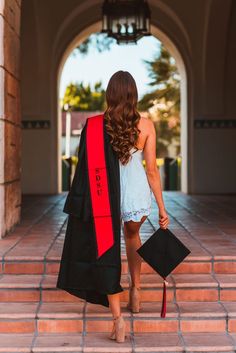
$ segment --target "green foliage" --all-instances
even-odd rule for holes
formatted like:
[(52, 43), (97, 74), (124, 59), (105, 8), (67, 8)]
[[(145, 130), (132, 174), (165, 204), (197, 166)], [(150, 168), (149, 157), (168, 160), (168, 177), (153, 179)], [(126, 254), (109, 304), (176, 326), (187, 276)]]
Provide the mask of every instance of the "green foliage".
[(90, 84), (84, 86), (83, 82), (77, 83), (72, 83), (67, 86), (65, 92), (62, 102), (63, 106), (68, 103), (72, 111), (99, 111), (104, 109), (105, 99), (105, 91), (102, 87), (101, 81), (95, 83), (93, 90)]
[(147, 66), (150, 78), (151, 78), (150, 86), (154, 87), (154, 90), (144, 95), (137, 106), (140, 111), (145, 111), (149, 109), (151, 117), (153, 120), (155, 125), (157, 136), (157, 153), (159, 157), (163, 157), (168, 156), (168, 150), (167, 148), (174, 140), (178, 147), (177, 152), (178, 154), (180, 150), (180, 77), (174, 60), (162, 44), (159, 52), (152, 61), (143, 60)]
[[(160, 157), (168, 156), (168, 147), (174, 140), (178, 147), (177, 154), (180, 152), (180, 77), (174, 60), (162, 44), (159, 51), (156, 55), (153, 60), (142, 60), (147, 66), (149, 76), (151, 80), (149, 84), (153, 89), (142, 97), (138, 104), (139, 111), (144, 111), (151, 110), (150, 114), (155, 125), (157, 136), (157, 155)], [(100, 82), (96, 83), (93, 90), (90, 85), (86, 86), (82, 83), (71, 84), (67, 87), (64, 97), (62, 101), (63, 105), (66, 103), (70, 104), (72, 110), (77, 111), (91, 110), (92, 111), (99, 110), (101, 111), (105, 109), (105, 92)], [(90, 50), (96, 50), (100, 52), (111, 49), (112, 45), (116, 43), (115, 39), (107, 37), (104, 33), (97, 32), (88, 37), (84, 42), (77, 47), (74, 53), (79, 53), (86, 56)]]
[(88, 54), (89, 50), (93, 50), (94, 49), (98, 51), (98, 52), (102, 52), (106, 50), (110, 50), (112, 45), (116, 43), (116, 39), (107, 36), (107, 34), (98, 32), (96, 32), (83, 41), (75, 50), (75, 54), (79, 53), (83, 55), (84, 56)]

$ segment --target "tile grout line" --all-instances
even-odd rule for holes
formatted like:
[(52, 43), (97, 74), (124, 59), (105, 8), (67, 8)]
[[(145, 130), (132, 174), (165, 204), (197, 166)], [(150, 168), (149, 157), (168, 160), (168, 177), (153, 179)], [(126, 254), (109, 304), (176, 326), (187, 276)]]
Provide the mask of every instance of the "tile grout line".
[[(188, 233), (190, 237), (196, 241), (200, 246), (203, 249), (209, 254), (209, 257), (210, 255), (212, 260), (213, 257), (213, 253), (212, 255), (211, 251), (204, 247), (198, 239), (193, 235), (191, 233), (181, 222), (182, 221), (178, 221), (176, 217), (172, 215), (174, 214), (170, 212), (167, 213), (170, 213), (172, 217), (175, 221), (178, 224)], [(177, 203), (179, 202), (174, 201), (177, 205), (182, 206)]]
[(46, 274), (47, 257), (48, 254), (54, 245), (59, 236), (61, 235), (64, 228), (67, 223), (68, 217), (66, 217), (59, 230), (58, 233), (53, 240), (51, 244), (44, 255), (43, 264), (44, 262), (44, 274)]
[(88, 301), (84, 300), (84, 303), (82, 315), (83, 324), (82, 328), (81, 343), (81, 352), (84, 352), (85, 344), (85, 336), (87, 336), (86, 328), (87, 320), (86, 311), (87, 313), (87, 302)]
[(2, 262), (5, 263), (5, 258), (9, 252), (15, 248), (20, 242), (21, 240), (27, 236), (34, 226), (40, 222), (47, 213), (58, 205), (61, 201), (61, 200), (56, 201), (53, 205), (49, 207), (38, 217), (36, 219), (27, 229), (26, 231), (15, 244), (6, 251), (2, 257)]
[(228, 334), (228, 321), (229, 319), (228, 312), (223, 303), (219, 300), (219, 303), (223, 309), (226, 315), (225, 319), (226, 321), (226, 331)]
[(188, 212), (198, 218), (202, 221), (209, 225), (211, 225), (213, 229), (215, 228), (217, 230), (222, 234), (220, 235), (227, 236), (225, 237), (229, 238), (235, 242), (236, 242), (236, 240), (232, 239), (229, 235), (222, 230), (213, 223), (205, 218), (199, 214), (195, 212), (194, 212), (190, 209), (189, 209), (184, 205), (182, 203), (175, 200), (173, 201), (179, 205), (179, 206), (183, 208)]
[[(210, 206), (206, 206), (203, 202), (196, 199), (196, 195), (195, 198), (193, 194), (191, 198), (191, 199), (193, 203), (197, 204), (199, 206), (204, 209), (205, 208), (206, 210), (210, 210), (212, 213), (212, 210), (208, 207)], [(214, 213), (217, 215), (221, 214), (220, 213), (220, 211), (216, 211), (214, 208)], [(215, 201), (214, 202), (214, 203), (219, 204), (219, 202), (215, 199), (216, 195), (213, 196)], [(225, 216), (223, 217), (227, 217), (231, 220), (235, 220), (231, 217), (223, 215)]]

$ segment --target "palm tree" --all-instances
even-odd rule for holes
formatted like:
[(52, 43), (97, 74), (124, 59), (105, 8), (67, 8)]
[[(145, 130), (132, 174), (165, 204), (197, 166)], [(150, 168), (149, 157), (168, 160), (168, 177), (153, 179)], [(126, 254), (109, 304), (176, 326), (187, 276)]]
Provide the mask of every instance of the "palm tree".
[(164, 157), (168, 156), (168, 147), (174, 140), (178, 147), (176, 152), (179, 153), (180, 149), (180, 77), (174, 59), (161, 43), (160, 52), (151, 61), (143, 60), (147, 66), (150, 78), (151, 78), (150, 86), (155, 87), (152, 91), (144, 95), (139, 102), (138, 108), (142, 111), (149, 110), (150, 115), (155, 124), (157, 135), (157, 153), (159, 157)]

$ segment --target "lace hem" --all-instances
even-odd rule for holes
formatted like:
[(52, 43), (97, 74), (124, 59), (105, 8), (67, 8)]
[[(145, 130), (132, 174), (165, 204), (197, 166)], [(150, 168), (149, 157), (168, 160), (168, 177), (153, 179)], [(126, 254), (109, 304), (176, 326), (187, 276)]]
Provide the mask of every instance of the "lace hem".
[(149, 208), (140, 208), (142, 209), (127, 212), (123, 212), (122, 214), (122, 218), (125, 222), (126, 221), (132, 220), (137, 222), (141, 220), (144, 215), (149, 215), (151, 211), (151, 207), (147, 207)]

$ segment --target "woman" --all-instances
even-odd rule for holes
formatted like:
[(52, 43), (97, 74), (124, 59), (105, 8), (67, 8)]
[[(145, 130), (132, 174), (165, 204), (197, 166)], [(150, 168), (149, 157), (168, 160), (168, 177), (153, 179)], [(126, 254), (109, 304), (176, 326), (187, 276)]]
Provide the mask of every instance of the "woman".
[[(135, 81), (130, 73), (126, 71), (117, 71), (110, 79), (106, 92), (107, 108), (105, 112), (107, 130), (112, 136), (111, 144), (118, 155), (120, 167), (121, 195), (121, 215), (124, 222), (124, 233), (129, 270), (131, 278), (131, 285), (129, 291), (129, 302), (127, 306), (134, 312), (139, 312), (140, 296), (140, 280), (141, 258), (136, 251), (141, 245), (139, 230), (142, 224), (150, 213), (151, 207), (151, 191), (153, 192), (159, 209), (159, 224), (161, 228), (166, 229), (169, 223), (169, 219), (164, 204), (161, 187), (160, 176), (156, 163), (156, 135), (153, 122), (149, 119), (141, 117), (137, 109), (137, 105), (138, 95)], [(114, 324), (111, 338), (116, 336), (117, 341), (124, 341), (125, 331), (125, 324), (120, 309), (120, 304), (119, 293), (111, 295), (107, 295), (114, 320)], [(146, 164), (146, 174), (142, 164), (142, 151)]]
[[(89, 302), (103, 305), (110, 308), (113, 318), (113, 327), (109, 338), (114, 339), (118, 342), (125, 342), (125, 322), (121, 314), (120, 303), (120, 292), (124, 291), (120, 284), (121, 270), (120, 238), (121, 222), (123, 218), (126, 249), (131, 280), (131, 286), (129, 290), (129, 302), (126, 306), (133, 312), (139, 312), (141, 258), (136, 251), (141, 245), (139, 234), (139, 229), (150, 213), (151, 207), (151, 191), (154, 195), (159, 209), (159, 224), (161, 228), (167, 228), (169, 221), (163, 200), (159, 173), (156, 163), (156, 137), (154, 125), (151, 120), (141, 117), (137, 109), (137, 103), (138, 97), (136, 84), (131, 74), (126, 71), (118, 71), (111, 77), (107, 87), (106, 94), (107, 108), (103, 114), (105, 154), (114, 236), (114, 245), (99, 258), (96, 255), (95, 237), (92, 219), (91, 195), (88, 180), (87, 156), (86, 151), (87, 122), (82, 131), (79, 152), (79, 160), (73, 181), (63, 211), (69, 214), (68, 222), (58, 278), (57, 287), (64, 290)], [(146, 163), (146, 174), (142, 162), (142, 152)]]

